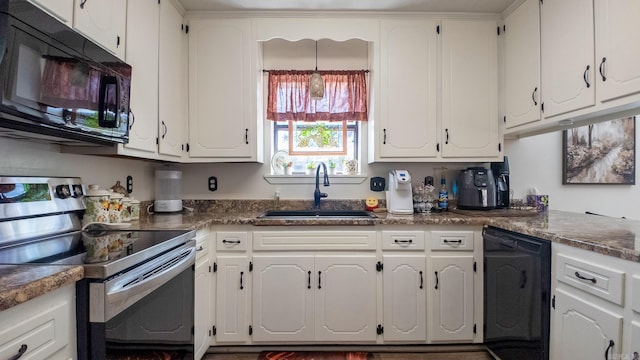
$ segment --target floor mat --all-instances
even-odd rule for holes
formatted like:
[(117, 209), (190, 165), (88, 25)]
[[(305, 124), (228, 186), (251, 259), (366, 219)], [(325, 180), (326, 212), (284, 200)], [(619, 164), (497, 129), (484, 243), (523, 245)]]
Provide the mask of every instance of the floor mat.
[(302, 352), (280, 351), (267, 351), (259, 353), (257, 360), (370, 360), (374, 359), (373, 354), (366, 352)]

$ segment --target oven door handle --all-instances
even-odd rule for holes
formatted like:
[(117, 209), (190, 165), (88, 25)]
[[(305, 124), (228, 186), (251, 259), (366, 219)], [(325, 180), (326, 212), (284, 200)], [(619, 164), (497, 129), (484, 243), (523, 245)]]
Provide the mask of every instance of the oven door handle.
[[(161, 286), (190, 267), (195, 263), (195, 241), (190, 241), (190, 244), (174, 250), (167, 254), (157, 258), (105, 283), (93, 283), (90, 292), (90, 296), (92, 303), (90, 307), (90, 322), (106, 322), (133, 304)], [(104, 301), (99, 301), (100, 297)]]

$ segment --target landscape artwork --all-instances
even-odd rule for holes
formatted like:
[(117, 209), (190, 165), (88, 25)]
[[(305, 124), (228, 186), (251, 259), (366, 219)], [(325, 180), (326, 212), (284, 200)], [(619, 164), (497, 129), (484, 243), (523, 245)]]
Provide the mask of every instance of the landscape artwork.
[(570, 129), (563, 132), (563, 184), (612, 184), (631, 185), (635, 184), (635, 117), (628, 117)]

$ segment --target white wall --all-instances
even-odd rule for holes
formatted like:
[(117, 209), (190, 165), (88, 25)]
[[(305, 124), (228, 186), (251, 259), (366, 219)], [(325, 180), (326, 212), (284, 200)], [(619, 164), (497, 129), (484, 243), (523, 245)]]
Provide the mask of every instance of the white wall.
[(27, 141), (0, 138), (0, 176), (20, 175), (25, 176), (52, 176), (81, 177), (85, 184), (98, 184), (102, 188), (112, 187), (119, 179), (124, 186), (127, 175), (132, 175), (134, 182), (134, 189), (132, 195), (136, 198), (142, 200), (153, 200), (154, 170), (158, 165), (147, 161), (60, 153), (59, 145), (53, 145)]
[[(562, 132), (555, 132), (506, 142), (506, 153), (509, 157), (511, 175), (510, 180), (515, 198), (524, 198), (530, 189), (535, 186), (543, 193), (549, 195), (550, 209), (583, 213), (587, 211), (610, 216), (640, 220), (640, 191), (636, 185), (562, 185)], [(636, 154), (636, 174), (638, 171), (638, 158)], [(636, 132), (636, 140), (639, 132), (637, 123)]]

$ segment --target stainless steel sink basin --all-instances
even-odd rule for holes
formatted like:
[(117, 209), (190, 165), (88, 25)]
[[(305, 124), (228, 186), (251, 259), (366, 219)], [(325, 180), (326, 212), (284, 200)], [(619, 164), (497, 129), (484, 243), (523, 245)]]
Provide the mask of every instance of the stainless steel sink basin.
[(325, 218), (329, 217), (340, 218), (377, 218), (373, 213), (362, 210), (269, 210), (258, 216), (258, 218)]

